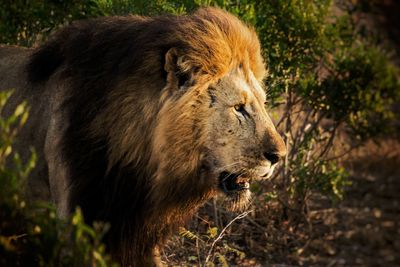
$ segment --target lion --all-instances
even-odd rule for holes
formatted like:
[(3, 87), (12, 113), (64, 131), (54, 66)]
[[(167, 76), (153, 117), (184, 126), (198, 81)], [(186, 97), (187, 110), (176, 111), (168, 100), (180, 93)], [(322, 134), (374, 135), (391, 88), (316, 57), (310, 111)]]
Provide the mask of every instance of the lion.
[(107, 17), (75, 22), (61, 29), (42, 45), (33, 49), (5, 46), (0, 48), (0, 85), (2, 90), (14, 88), (15, 92), (9, 104), (9, 108), (22, 101), (27, 101), (32, 108), (28, 122), (21, 131), (16, 144), (17, 150), (26, 155), (26, 147), (33, 146), (37, 152), (39, 161), (29, 178), (29, 193), (35, 198), (47, 199), (55, 203), (59, 216), (66, 217), (79, 205), (87, 223), (101, 221), (110, 223), (110, 229), (104, 241), (110, 254), (124, 266), (145, 266), (160, 265), (156, 250), (176, 227), (187, 219), (208, 200), (218, 195), (225, 197), (227, 205), (233, 210), (244, 209), (250, 201), (250, 182), (257, 178), (268, 178), (286, 151), (285, 144), (266, 111), (266, 95), (263, 85), (266, 69), (261, 53), (259, 40), (254, 30), (229, 13), (218, 8), (204, 7), (189, 15), (148, 17), (137, 16)]

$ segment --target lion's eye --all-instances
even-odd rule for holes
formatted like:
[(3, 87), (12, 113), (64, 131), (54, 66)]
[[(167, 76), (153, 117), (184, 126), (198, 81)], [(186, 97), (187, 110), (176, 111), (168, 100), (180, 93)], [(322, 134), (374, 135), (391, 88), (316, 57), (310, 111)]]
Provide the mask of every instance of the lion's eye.
[(245, 107), (245, 105), (243, 104), (238, 104), (234, 106), (234, 109), (238, 112), (244, 113), (246, 112)]

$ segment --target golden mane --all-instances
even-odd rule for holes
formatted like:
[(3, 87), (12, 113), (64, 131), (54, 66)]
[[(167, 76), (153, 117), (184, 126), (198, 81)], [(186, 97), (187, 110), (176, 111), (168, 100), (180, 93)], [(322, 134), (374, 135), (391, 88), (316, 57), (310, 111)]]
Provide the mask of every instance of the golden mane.
[[(190, 67), (197, 67), (214, 77), (221, 77), (234, 67), (242, 64), (245, 70), (251, 69), (257, 79), (262, 80), (265, 74), (265, 67), (260, 52), (260, 47), (258, 38), (253, 28), (249, 27), (234, 16), (220, 9), (208, 7), (199, 10), (191, 16), (183, 18), (185, 21), (181, 23), (174, 33), (175, 35), (170, 38), (175, 38), (184, 44), (186, 48), (186, 54)], [(187, 22), (187, 18), (190, 18)]]

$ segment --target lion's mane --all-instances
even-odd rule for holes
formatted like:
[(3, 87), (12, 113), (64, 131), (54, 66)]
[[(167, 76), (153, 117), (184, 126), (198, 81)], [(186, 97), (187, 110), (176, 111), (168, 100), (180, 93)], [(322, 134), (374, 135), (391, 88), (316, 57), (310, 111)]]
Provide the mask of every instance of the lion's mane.
[[(123, 265), (143, 266), (149, 263), (153, 247), (163, 242), (172, 229), (212, 195), (210, 181), (200, 178), (200, 150), (202, 139), (201, 119), (207, 115), (179, 109), (180, 101), (188, 101), (188, 97), (177, 100), (171, 109), (163, 108), (171, 96), (169, 89), (173, 78), (167, 73), (165, 55), (172, 47), (185, 56), (182, 72), (190, 69), (202, 73), (203, 80), (220, 78), (235, 66), (247, 63), (257, 79), (261, 80), (265, 73), (258, 40), (255, 32), (229, 13), (213, 8), (203, 8), (189, 16), (162, 16), (153, 18), (136, 16), (102, 18), (72, 23), (55, 34), (48, 42), (37, 48), (31, 56), (27, 69), (29, 81), (50, 91), (61, 91), (64, 98), (60, 107), (65, 115), (59, 151), (68, 174), (68, 213), (80, 205), (87, 222), (100, 221), (110, 222), (111, 227), (106, 240), (107, 247)], [(175, 117), (177, 122), (168, 121)]]

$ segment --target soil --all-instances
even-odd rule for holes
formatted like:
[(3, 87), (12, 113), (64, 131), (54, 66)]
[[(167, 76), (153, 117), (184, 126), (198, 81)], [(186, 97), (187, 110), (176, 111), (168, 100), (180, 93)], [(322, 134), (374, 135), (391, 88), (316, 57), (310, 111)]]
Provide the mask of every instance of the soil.
[(342, 202), (335, 206), (322, 205), (318, 196), (314, 197), (311, 207), (310, 217), (313, 227), (314, 235), (307, 248), (307, 252), (303, 257), (299, 257), (299, 263), (305, 263), (305, 265), (328, 266), (400, 266), (400, 168), (400, 148), (398, 144), (389, 142), (385, 144), (368, 146), (351, 160), (346, 163), (347, 169), (351, 170), (350, 180), (353, 184), (347, 188)]

